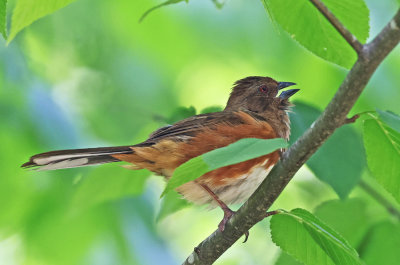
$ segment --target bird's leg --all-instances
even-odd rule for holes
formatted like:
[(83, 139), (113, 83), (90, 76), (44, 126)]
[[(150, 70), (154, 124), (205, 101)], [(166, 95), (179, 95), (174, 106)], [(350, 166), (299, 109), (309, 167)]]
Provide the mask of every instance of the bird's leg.
[[(218, 203), (220, 207), (223, 211), (224, 212), (224, 216), (220, 223), (219, 223), (218, 227), (221, 232), (224, 231), (225, 227), (225, 226), (228, 221), (236, 212), (232, 210), (221, 200), (219, 198), (207, 185), (203, 184), (199, 184), (203, 189), (207, 191), (214, 200)], [(245, 233), (245, 239), (243, 243), (247, 241), (249, 234), (249, 233), (247, 230)]]
[(219, 205), (222, 210), (223, 210), (224, 214), (223, 220), (220, 222), (218, 226), (220, 231), (224, 231), (225, 225), (227, 222), (235, 212), (235, 211), (232, 210), (221, 200), (219, 198), (208, 186), (204, 184), (200, 184), (210, 195)]

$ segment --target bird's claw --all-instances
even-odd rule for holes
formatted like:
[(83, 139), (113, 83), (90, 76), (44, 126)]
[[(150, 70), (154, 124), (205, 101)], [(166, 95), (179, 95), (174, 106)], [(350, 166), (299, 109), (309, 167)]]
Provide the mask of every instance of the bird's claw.
[[(228, 208), (223, 208), (224, 214), (224, 216), (220, 223), (219, 222), (218, 228), (220, 232), (223, 232), (226, 224), (229, 220), (236, 212), (227, 207)], [(243, 234), (245, 235), (245, 240), (242, 242), (245, 243), (248, 239), (249, 235), (249, 231), (247, 231)]]

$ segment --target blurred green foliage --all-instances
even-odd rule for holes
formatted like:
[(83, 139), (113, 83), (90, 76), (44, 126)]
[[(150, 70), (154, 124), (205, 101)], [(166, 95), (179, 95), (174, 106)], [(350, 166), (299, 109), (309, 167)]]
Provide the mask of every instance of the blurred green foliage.
[(0, 32), (2, 35), (5, 40), (7, 36), (6, 31), (6, 10), (7, 0), (1, 0), (0, 3)]
[(166, 6), (179, 3), (180, 2), (184, 2), (188, 3), (188, 0), (168, 0), (149, 9), (145, 12), (144, 12), (142, 16), (140, 17), (139, 22), (141, 22), (153, 11)]
[[(361, 138), (354, 128), (350, 126), (344, 126), (336, 130), (336, 131), (327, 141), (306, 163), (309, 167), (319, 179), (329, 184), (341, 198), (345, 198), (358, 183), (362, 174), (366, 167), (364, 151)], [(318, 117), (322, 112), (314, 107), (298, 102), (290, 115), (292, 124), (291, 133), (292, 136), (291, 141), (292, 143), (306, 131)]]
[[(47, 172), (24, 171), (18, 167), (35, 153), (56, 149), (130, 144), (144, 140), (154, 129), (193, 114), (196, 110), (215, 111), (226, 102), (233, 82), (248, 75), (268, 75), (280, 81), (297, 82), (302, 91), (295, 96), (297, 100), (321, 110), (329, 101), (346, 74), (345, 70), (315, 56), (292, 41), (286, 33), (277, 33), (275, 24), (269, 20), (260, 1), (228, 1), (221, 10), (216, 8), (212, 1), (193, 0), (188, 4), (169, 5), (156, 11), (139, 25), (138, 21), (145, 11), (161, 2), (153, 0), (127, 1), (79, 0), (35, 22), (23, 30), (7, 47), (5, 39), (0, 41), (0, 232), (0, 264), (97, 264), (178, 264), (202, 240), (215, 230), (222, 214), (219, 210), (208, 211), (198, 206), (188, 206), (175, 194), (159, 199), (164, 183), (161, 178), (150, 176), (145, 172), (132, 172), (114, 165)], [(331, 187), (315, 178), (313, 172), (322, 180), (316, 169), (309, 165), (312, 171), (303, 168), (272, 207), (289, 209), (301, 207), (315, 212), (316, 216), (342, 234), (359, 253), (366, 264), (393, 264), (398, 258), (399, 221), (359, 186), (351, 189), (359, 179), (358, 175), (345, 186), (349, 199), (341, 201)], [(351, 113), (380, 109), (400, 113), (398, 70), (400, 66), (400, 51), (397, 47), (380, 67)], [(279, 249), (271, 242), (267, 219), (254, 227), (246, 245), (238, 243), (219, 259), (218, 264), (273, 264), (279, 258), (279, 264), (289, 264), (291, 257), (279, 256)], [(381, 29), (399, 5), (395, 0), (369, 1), (371, 38)], [(359, 140), (361, 121), (343, 130), (351, 130), (352, 139)], [(345, 179), (338, 167), (332, 170), (331, 178)], [(5, 16), (0, 12), (0, 32), (5, 35)], [(8, 1), (8, 11), (27, 1)], [(11, 24), (9, 40), (21, 29)], [(379, 188), (380, 193), (398, 208), (391, 196)], [(365, 165), (361, 169), (364, 180), (371, 181)], [(50, 12), (70, 1), (53, 1), (59, 3)], [(12, 22), (15, 14), (9, 13), (6, 20)], [(351, 164), (355, 158), (345, 157)], [(299, 135), (293, 132), (292, 140)], [(0, 1), (3, 8), (7, 1)]]
[(13, 10), (12, 19), (12, 24), (8, 38), (8, 42), (12, 41), (13, 38), (24, 28), (29, 25), (36, 20), (42, 17), (52, 13), (76, 0), (38, 0), (34, 1), (24, 0), (20, 0), (16, 2), (15, 10)]

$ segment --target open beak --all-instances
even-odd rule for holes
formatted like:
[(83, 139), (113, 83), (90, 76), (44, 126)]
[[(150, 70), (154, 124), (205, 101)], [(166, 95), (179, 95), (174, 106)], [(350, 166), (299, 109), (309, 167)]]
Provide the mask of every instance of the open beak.
[(280, 90), (287, 87), (291, 86), (296, 85), (296, 83), (290, 82), (278, 82), (278, 90)]
[[(293, 95), (299, 91), (299, 89), (291, 89), (289, 90), (284, 91), (278, 96), (282, 99), (287, 99), (291, 97)], [(278, 90), (280, 90), (284, 88), (286, 88), (290, 86), (296, 85), (296, 83), (288, 82), (278, 82)]]
[(301, 89), (291, 89), (289, 90), (288, 90), (281, 92), (282, 93), (278, 96), (282, 99), (287, 99), (289, 98), (300, 90)]

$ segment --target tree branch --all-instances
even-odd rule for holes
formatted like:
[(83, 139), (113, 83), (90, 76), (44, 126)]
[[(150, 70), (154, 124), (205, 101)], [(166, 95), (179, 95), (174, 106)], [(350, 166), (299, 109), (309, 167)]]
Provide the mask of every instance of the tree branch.
[(249, 199), (227, 223), (223, 232), (217, 230), (197, 246), (191, 255), (187, 258), (183, 264), (189, 265), (198, 264), (211, 264), (216, 260), (249, 229), (264, 218), (266, 212), (300, 168), (332, 134), (336, 129), (346, 123), (346, 117), (358, 98), (376, 69), (383, 60), (393, 49), (400, 42), (400, 9), (395, 16), (378, 35), (374, 40), (363, 46), (360, 50), (358, 59), (348, 74), (335, 95), (322, 114), (314, 123), (283, 155), (282, 159), (277, 163), (268, 176)]
[(346, 28), (320, 0), (310, 0), (312, 3), (325, 17), (335, 28), (342, 36), (353, 48), (357, 53), (358, 54), (360, 54), (362, 50), (363, 46), (353, 34)]

